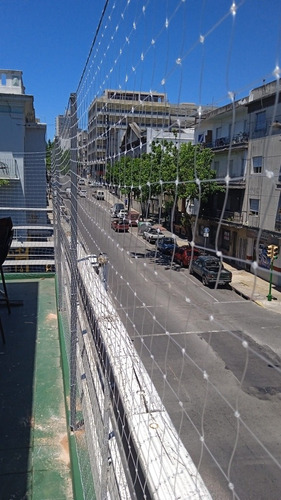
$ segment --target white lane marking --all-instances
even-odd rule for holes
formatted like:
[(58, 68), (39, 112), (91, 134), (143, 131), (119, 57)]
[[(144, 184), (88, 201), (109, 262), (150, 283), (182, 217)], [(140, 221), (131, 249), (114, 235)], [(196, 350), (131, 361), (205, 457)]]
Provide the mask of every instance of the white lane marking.
[(236, 300), (224, 301), (218, 301), (218, 304), (215, 305), (224, 304), (237, 304), (244, 303), (242, 304), (246, 303), (245, 304), (249, 301), (246, 301), (244, 298), (244, 300), (240, 300), (234, 301)]
[(140, 273), (140, 275), (147, 283), (148, 280), (144, 275), (143, 273)]
[(212, 294), (207, 291), (205, 287), (200, 287), (200, 289), (201, 289), (210, 297), (216, 302), (219, 302), (219, 300), (215, 298)]

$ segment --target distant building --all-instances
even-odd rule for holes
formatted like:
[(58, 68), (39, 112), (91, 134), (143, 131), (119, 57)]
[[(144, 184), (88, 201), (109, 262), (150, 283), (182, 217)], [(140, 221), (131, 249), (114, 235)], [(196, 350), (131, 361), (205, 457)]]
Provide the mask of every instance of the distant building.
[(88, 174), (88, 167), (87, 169), (88, 161), (88, 156), (87, 152), (88, 148), (88, 136), (87, 131), (83, 130), (79, 130), (77, 134), (77, 158), (78, 170), (78, 174), (84, 177)]
[(17, 70), (0, 70), (0, 180), (8, 181), (4, 185), (0, 185), (0, 217), (11, 216), (14, 224), (36, 224), (46, 222), (46, 212), (41, 209), (46, 209), (46, 168), (45, 164), (46, 144), (45, 138), (47, 125), (39, 123), (35, 115), (33, 96), (25, 94), (25, 88), (23, 84), (22, 72)]
[(91, 104), (88, 111), (88, 167), (93, 177), (100, 180), (104, 177), (107, 163), (113, 164), (125, 155), (132, 155), (137, 156), (148, 151), (150, 141), (154, 136), (162, 139), (166, 136), (174, 140), (175, 136), (173, 131), (177, 131), (178, 141), (185, 139), (193, 142), (192, 131), (187, 133), (186, 129), (193, 126), (198, 115), (196, 106), (192, 103), (176, 104), (169, 104), (165, 93), (116, 90), (105, 90), (102, 96), (96, 98)]
[(68, 110), (65, 115), (58, 115), (56, 118), (56, 125), (55, 136), (59, 139), (59, 143), (62, 150), (63, 151), (70, 149), (70, 113)]

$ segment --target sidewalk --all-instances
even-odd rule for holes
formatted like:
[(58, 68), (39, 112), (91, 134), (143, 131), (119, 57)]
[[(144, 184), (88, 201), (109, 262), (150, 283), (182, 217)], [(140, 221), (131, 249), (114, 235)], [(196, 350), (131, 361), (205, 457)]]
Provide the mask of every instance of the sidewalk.
[(268, 300), (267, 296), (269, 292), (269, 283), (261, 278), (257, 277), (253, 274), (244, 270), (238, 269), (224, 262), (224, 266), (232, 272), (232, 280), (231, 287), (239, 294), (246, 299), (252, 300), (259, 305), (267, 309), (281, 314), (281, 289), (272, 284), (272, 291), (271, 289), (272, 301)]

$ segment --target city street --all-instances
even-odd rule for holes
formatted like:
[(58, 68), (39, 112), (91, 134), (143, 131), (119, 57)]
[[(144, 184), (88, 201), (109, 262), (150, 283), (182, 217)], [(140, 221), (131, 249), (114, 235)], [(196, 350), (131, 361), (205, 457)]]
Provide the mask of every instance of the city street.
[[(78, 214), (78, 230), (90, 253), (106, 252), (109, 258), (108, 288), (117, 310), (185, 445), (213, 497), (217, 499), (233, 498), (230, 482), (234, 485), (236, 498), (265, 498), (278, 499), (281, 487), (280, 460), (280, 394), (281, 388), (280, 359), (270, 346), (280, 331), (280, 315), (264, 309), (236, 294), (230, 287), (217, 289), (206, 287), (186, 269), (170, 263), (169, 259), (158, 254), (155, 247), (138, 236), (135, 227), (125, 234), (116, 234), (110, 227), (109, 203), (93, 201), (88, 195), (88, 199), (79, 199)], [(202, 447), (202, 434), (206, 446)]]

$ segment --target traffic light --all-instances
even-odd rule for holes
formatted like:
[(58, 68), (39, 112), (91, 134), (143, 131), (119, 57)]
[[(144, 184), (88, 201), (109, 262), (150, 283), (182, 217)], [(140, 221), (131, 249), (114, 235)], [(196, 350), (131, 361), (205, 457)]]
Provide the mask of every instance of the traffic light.
[(271, 245), (268, 245), (267, 248), (267, 257), (271, 259), (273, 258), (273, 247), (275, 246)]
[(279, 250), (278, 246), (274, 245), (273, 246), (273, 258), (276, 259), (277, 259), (278, 256)]
[(279, 251), (279, 247), (275, 245), (268, 245), (267, 248), (267, 257), (272, 260), (277, 258), (278, 256)]

